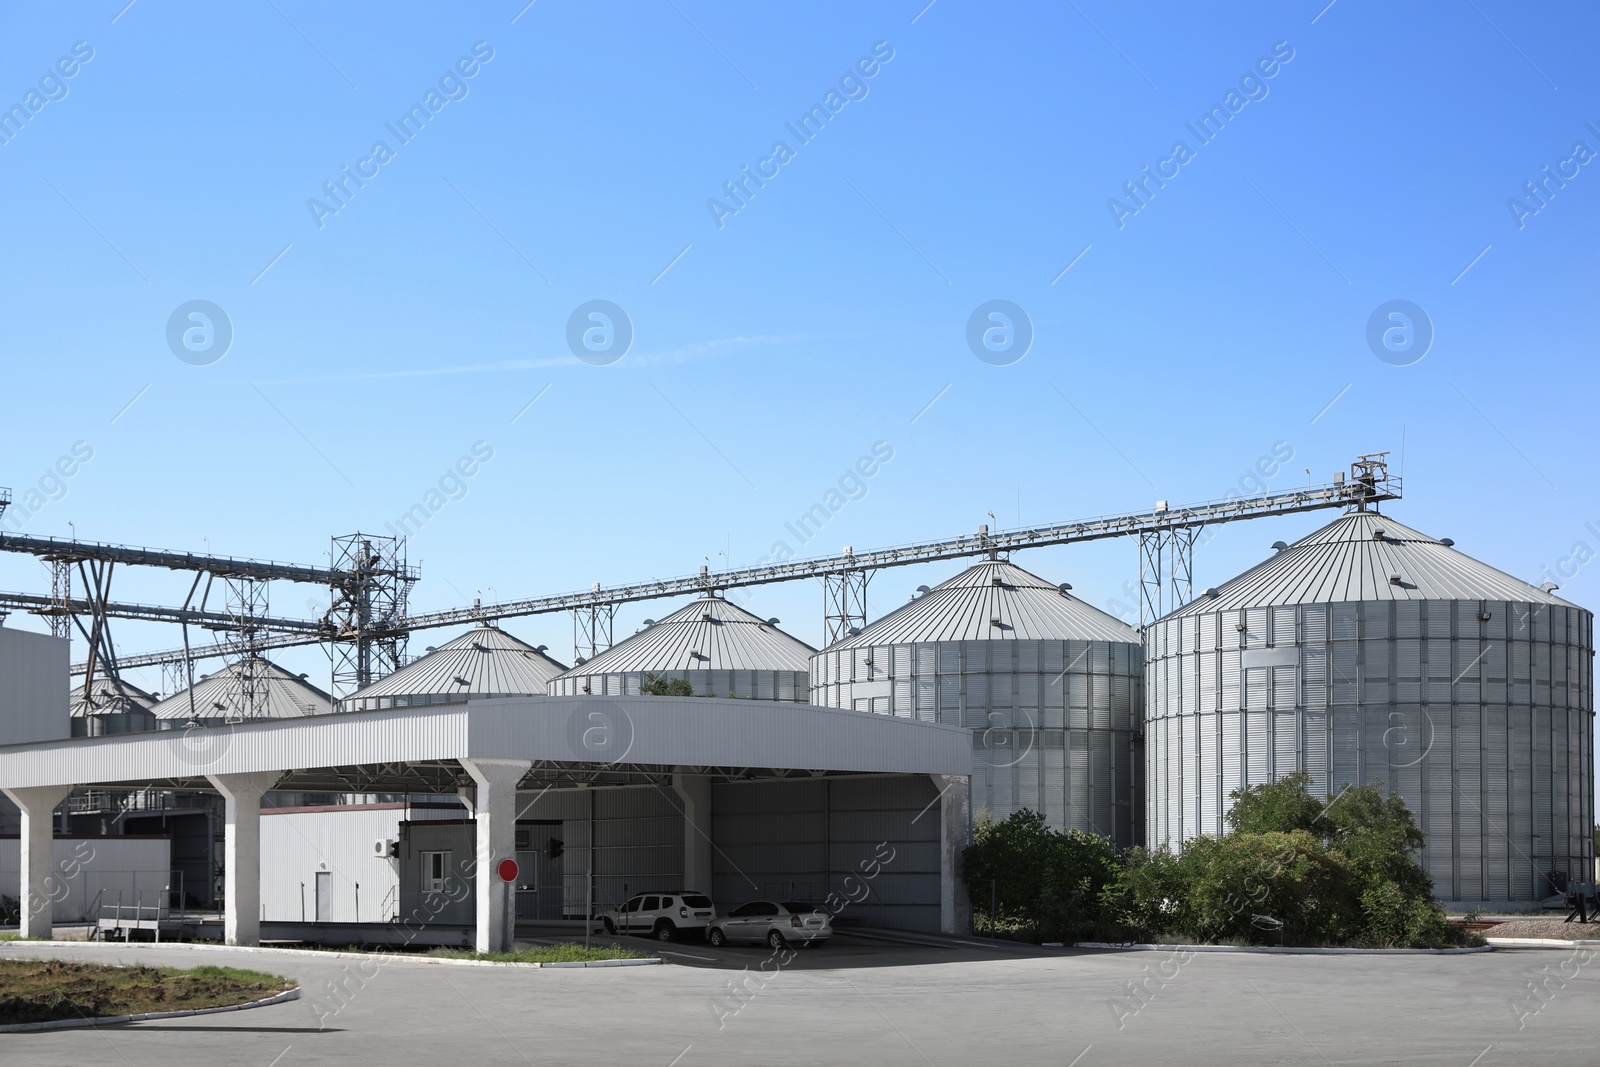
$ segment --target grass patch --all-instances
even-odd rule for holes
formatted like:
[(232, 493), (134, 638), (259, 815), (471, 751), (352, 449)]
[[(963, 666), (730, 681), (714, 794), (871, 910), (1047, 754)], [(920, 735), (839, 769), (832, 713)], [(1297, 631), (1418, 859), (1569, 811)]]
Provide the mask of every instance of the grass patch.
[(449, 948), (436, 948), (425, 954), (431, 957), (524, 963), (589, 962), (605, 960), (650, 958), (646, 954), (623, 948), (618, 945), (595, 945), (587, 948), (580, 943), (564, 942), (555, 945), (532, 947), (511, 952), (481, 953), (467, 949)]
[(236, 1005), (262, 999), (293, 987), (295, 983), (278, 975), (213, 965), (182, 969), (135, 966), (121, 967), (48, 960), (0, 959), (0, 1024), (31, 1023), (80, 1018), (99, 1018), (164, 1011), (177, 1011)]

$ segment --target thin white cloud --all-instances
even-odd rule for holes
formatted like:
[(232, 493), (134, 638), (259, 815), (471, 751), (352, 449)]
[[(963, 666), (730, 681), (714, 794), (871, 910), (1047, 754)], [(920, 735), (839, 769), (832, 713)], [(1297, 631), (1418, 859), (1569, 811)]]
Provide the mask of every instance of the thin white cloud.
[[(358, 373), (260, 381), (264, 385), (297, 385), (360, 381), (374, 381), (470, 374), (509, 373), (558, 367), (586, 365), (571, 355), (565, 356), (434, 367), (425, 367)], [(803, 334), (776, 336), (739, 336), (695, 342), (672, 349), (631, 353), (624, 359), (623, 364), (644, 367), (685, 364), (723, 358), (748, 350), (819, 339)]]

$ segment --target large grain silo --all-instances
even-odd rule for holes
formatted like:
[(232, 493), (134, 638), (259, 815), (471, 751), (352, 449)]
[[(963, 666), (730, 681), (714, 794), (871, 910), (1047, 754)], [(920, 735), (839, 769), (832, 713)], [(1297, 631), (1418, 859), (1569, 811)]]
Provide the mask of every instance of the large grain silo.
[(1127, 846), (1142, 838), (1142, 761), (1135, 734), (1140, 706), (1141, 648), (1136, 631), (1057, 586), (1007, 561), (993, 560), (975, 565), (815, 656), (812, 668), (813, 703), (968, 727), (973, 731), (972, 809), (1002, 818), (1023, 807), (1042, 812), (1052, 827), (1097, 832)]
[(1482, 563), (1376, 512), (1356, 511), (1342, 517), (1154, 624), (1147, 633), (1146, 662), (1149, 840), (1156, 846), (1223, 831), (1229, 791), (1304, 770), (1318, 795), (1335, 802), (1344, 785), (1378, 783), (1405, 799), (1427, 836), (1423, 859), (1441, 899), (1457, 902), (1531, 902), (1552, 894), (1551, 874), (1588, 882), (1592, 863), (1593, 783), (1592, 613)]
[(73, 737), (96, 736), (156, 730), (156, 720), (151, 710), (157, 702), (154, 696), (119, 678), (98, 676), (88, 685), (73, 689), (69, 707), (71, 732)]
[(179, 691), (156, 705), (153, 711), (160, 729), (181, 727), (192, 721), (206, 726), (260, 719), (282, 719), (330, 713), (332, 709), (329, 695), (307, 682), (304, 675), (296, 675), (263, 658), (246, 657), (196, 681), (192, 687)]
[(386, 677), (363, 688), (340, 702), (341, 711), (355, 711), (411, 707), (461, 702), (469, 697), (546, 696), (548, 682), (567, 668), (544, 654), (544, 648), (532, 646), (492, 625), (482, 625), (443, 644)]
[(695, 695), (804, 702), (808, 700), (808, 666), (815, 649), (780, 630), (774, 620), (764, 620), (715, 594), (703, 596), (551, 681), (549, 695), (637, 695), (648, 676), (689, 681)]

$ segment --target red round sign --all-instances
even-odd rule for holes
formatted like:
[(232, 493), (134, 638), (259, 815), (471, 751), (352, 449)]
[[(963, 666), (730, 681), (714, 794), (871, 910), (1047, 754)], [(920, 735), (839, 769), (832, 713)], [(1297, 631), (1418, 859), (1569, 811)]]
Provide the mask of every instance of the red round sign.
[(519, 872), (519, 867), (517, 861), (509, 858), (501, 861), (498, 866), (498, 873), (501, 880), (508, 883), (513, 882), (517, 879)]

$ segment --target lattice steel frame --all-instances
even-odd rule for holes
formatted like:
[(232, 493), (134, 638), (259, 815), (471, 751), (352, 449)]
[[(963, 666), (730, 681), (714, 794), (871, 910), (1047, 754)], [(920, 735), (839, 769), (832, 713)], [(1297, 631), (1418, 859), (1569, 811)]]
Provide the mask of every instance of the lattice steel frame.
[(614, 642), (614, 620), (617, 604), (598, 604), (587, 607), (573, 609), (574, 637), (574, 663), (583, 663), (609, 648)]
[(331, 568), (335, 576), (330, 585), (331, 605), (325, 619), (334, 633), (329, 651), (333, 658), (332, 679), (336, 697), (366, 686), (403, 665), (409, 628), (406, 623), (410, 587), (417, 579), (417, 571), (407, 564), (405, 539), (358, 533), (332, 539)]
[(851, 635), (852, 631), (865, 628), (867, 611), (867, 588), (874, 571), (863, 569), (822, 575), (825, 638), (824, 647)]
[(1193, 555), (1196, 538), (1203, 527), (1192, 527), (1144, 532), (1140, 536), (1140, 623), (1141, 627), (1188, 603), (1193, 597)]

